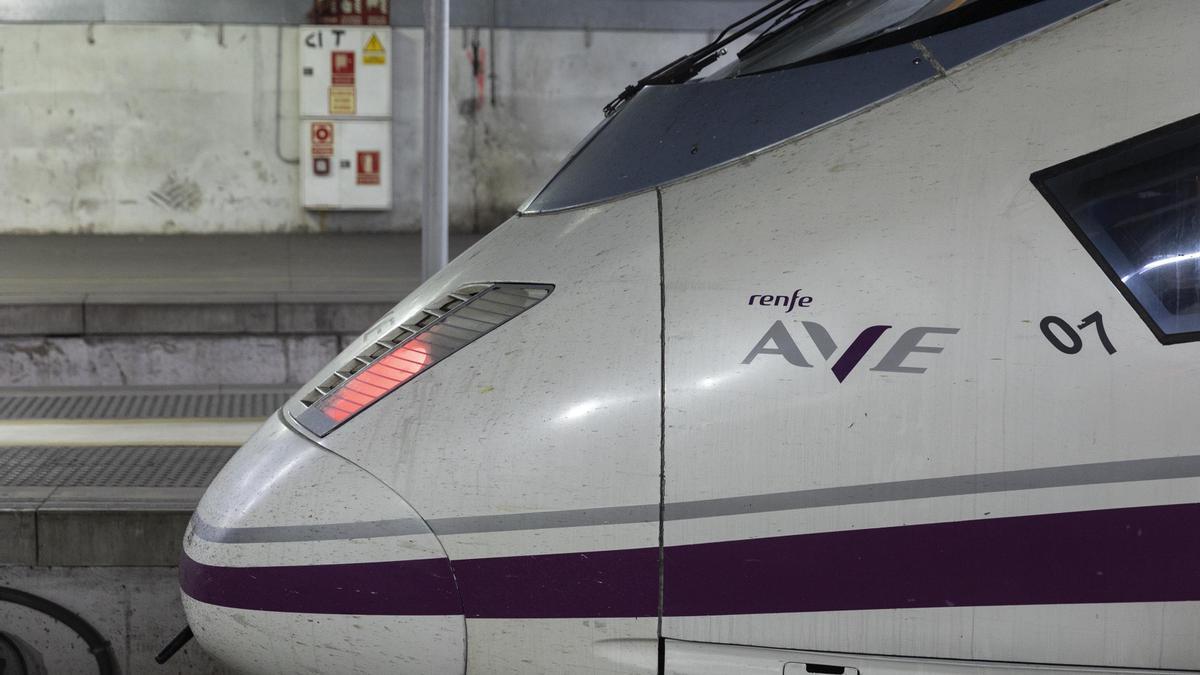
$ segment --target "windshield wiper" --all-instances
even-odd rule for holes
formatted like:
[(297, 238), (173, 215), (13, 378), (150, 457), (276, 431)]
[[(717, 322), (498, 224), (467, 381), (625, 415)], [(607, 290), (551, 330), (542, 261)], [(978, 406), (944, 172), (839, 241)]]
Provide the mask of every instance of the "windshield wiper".
[(770, 35), (776, 35), (781, 27), (793, 25), (797, 19), (817, 7), (825, 4), (831, 0), (774, 0), (761, 8), (729, 25), (709, 44), (668, 64), (624, 89), (619, 95), (605, 106), (603, 110), (605, 117), (611, 116), (627, 101), (648, 85), (662, 85), (683, 83), (691, 79), (709, 65), (726, 53), (725, 46), (771, 21), (771, 26), (750, 45), (757, 43)]
[(778, 16), (773, 23), (738, 52), (736, 56), (740, 58), (771, 42), (820, 7), (831, 3), (826, 0), (815, 0), (807, 4), (801, 3)]

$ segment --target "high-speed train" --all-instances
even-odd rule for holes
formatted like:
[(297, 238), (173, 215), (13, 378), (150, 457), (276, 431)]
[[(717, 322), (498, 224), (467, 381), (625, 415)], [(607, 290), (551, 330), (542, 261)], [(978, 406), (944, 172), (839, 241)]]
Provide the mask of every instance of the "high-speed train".
[(1200, 671), (1200, 4), (1192, 0), (777, 0), (716, 40), (621, 92), (601, 123), (519, 213), (402, 301), (298, 392), (232, 459), (207, 491), (186, 533), (180, 581), (188, 622), (205, 650), (244, 673), (979, 673)]

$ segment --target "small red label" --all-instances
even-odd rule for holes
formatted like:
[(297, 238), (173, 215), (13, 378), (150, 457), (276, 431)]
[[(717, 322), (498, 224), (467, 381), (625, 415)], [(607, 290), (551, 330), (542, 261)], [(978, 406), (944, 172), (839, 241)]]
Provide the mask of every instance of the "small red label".
[(355, 85), (355, 63), (354, 52), (350, 51), (333, 51), (331, 54), (331, 81), (333, 85)]
[(380, 151), (357, 151), (357, 170), (356, 183), (360, 185), (376, 185), (380, 184)]
[(313, 122), (311, 126), (311, 146), (312, 150), (311, 155), (314, 157), (328, 157), (333, 155), (333, 135), (334, 129), (332, 123), (324, 122)]
[(363, 13), (366, 25), (378, 25), (385, 26), (389, 25), (389, 4), (388, 0), (364, 0)]
[(314, 6), (310, 14), (316, 23), (324, 24), (359, 25), (374, 25), (385, 26), (389, 25), (389, 0), (314, 0)]

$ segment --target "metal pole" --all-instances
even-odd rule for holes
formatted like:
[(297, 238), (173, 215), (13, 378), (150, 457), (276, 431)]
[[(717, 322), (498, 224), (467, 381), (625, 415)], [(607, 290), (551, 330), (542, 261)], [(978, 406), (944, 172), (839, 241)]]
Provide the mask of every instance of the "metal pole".
[(425, 175), (422, 205), (422, 278), (427, 279), (445, 266), (448, 260), (448, 88), (449, 0), (425, 0), (424, 5), (424, 145)]

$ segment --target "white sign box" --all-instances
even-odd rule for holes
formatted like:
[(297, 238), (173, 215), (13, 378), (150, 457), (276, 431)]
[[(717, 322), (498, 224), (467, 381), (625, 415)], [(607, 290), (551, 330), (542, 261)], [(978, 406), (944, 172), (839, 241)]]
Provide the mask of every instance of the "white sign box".
[(391, 115), (391, 74), (392, 60), (390, 27), (303, 26), (298, 30), (300, 77), (300, 117), (387, 117)]
[(301, 120), (301, 186), (303, 207), (314, 209), (387, 209), (391, 207), (391, 157), (390, 120), (342, 120), (323, 118)]

